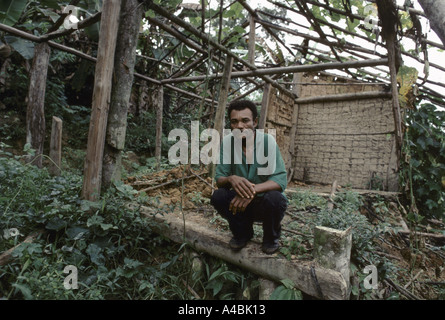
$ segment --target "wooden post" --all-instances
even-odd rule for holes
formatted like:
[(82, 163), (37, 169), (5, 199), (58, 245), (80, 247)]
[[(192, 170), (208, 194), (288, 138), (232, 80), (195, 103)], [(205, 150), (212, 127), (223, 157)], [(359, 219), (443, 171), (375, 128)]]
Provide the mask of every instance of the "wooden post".
[(31, 148), (35, 150), (35, 156), (27, 160), (34, 163), (37, 167), (42, 168), (42, 158), (45, 134), (45, 127), (44, 106), (46, 87), (48, 67), (51, 50), (47, 42), (36, 44), (35, 48), (34, 57), (30, 73), (29, 79), (28, 100), (26, 120), (26, 143), (30, 144)]
[[(229, 56), (226, 56), (226, 59), (223, 72), (223, 76), (221, 82), (221, 86), (219, 94), (218, 106), (215, 114), (214, 127), (219, 133), (221, 140), (223, 137), (223, 133), (226, 108), (228, 97), (228, 93), (230, 86), (231, 73), (233, 65), (233, 58)], [(209, 169), (209, 176), (214, 177), (215, 172), (216, 164), (210, 162)]]
[(102, 177), (102, 189), (110, 187), (114, 181), (121, 181), (122, 155), (125, 145), (125, 141), (127, 129), (127, 119), (134, 76), (134, 67), (136, 59), (136, 50), (138, 39), (138, 35), (142, 13), (142, 8), (137, 0), (122, 0), (118, 38), (115, 54), (111, 100), (109, 109), (103, 160)]
[(49, 166), (49, 170), (50, 174), (55, 175), (60, 175), (61, 169), (60, 170), (61, 165), (62, 143), (62, 121), (60, 118), (53, 116), (52, 121), (52, 125), (50, 145), (50, 149), (49, 156), (52, 161), (50, 162)]
[[(296, 159), (295, 148), (295, 142), (297, 130), (298, 121), (299, 105), (294, 101), (291, 125), (292, 126), (290, 130), (289, 137), (290, 141), (286, 165), (286, 169), (288, 173), (288, 182), (292, 181)], [(294, 73), (293, 77), (293, 81), (292, 92), (296, 95), (294, 96), (300, 97), (301, 93), (301, 85), (298, 83), (301, 82), (302, 77), (302, 73)]]
[(264, 86), (262, 100), (262, 104), (260, 112), (260, 117), (258, 125), (258, 129), (265, 129), (267, 120), (267, 116), (270, 100), (271, 86), (269, 83), (265, 83)]
[(342, 231), (326, 227), (316, 226), (314, 232), (314, 250), (313, 252), (315, 261), (319, 266), (340, 272), (343, 276), (348, 288), (350, 283), (350, 260), (352, 244), (352, 233), (350, 228), (344, 231)]
[(85, 162), (84, 177), (82, 195), (86, 200), (95, 201), (100, 194), (103, 156), (111, 90), (114, 60), (119, 21), (119, 16), (121, 5), (121, 0), (108, 0), (103, 3), (97, 61), (95, 73), (95, 82), (93, 94), (92, 111), (90, 123), (87, 150)]
[(248, 45), (248, 60), (251, 65), (255, 65), (255, 20), (253, 16), (251, 14), (250, 19), (250, 27)]
[(395, 134), (397, 146), (397, 154), (398, 160), (400, 156), (400, 152), (402, 144), (402, 124), (400, 107), (399, 98), (399, 93), (397, 80), (396, 53), (395, 46), (394, 42), (396, 39), (395, 35), (392, 35), (388, 38), (393, 40), (387, 40), (388, 59), (388, 63), (390, 71), (391, 85), (393, 106), (393, 110), (395, 126)]
[(157, 91), (156, 94), (155, 104), (156, 112), (156, 132), (155, 151), (156, 165), (156, 169), (159, 170), (160, 168), (161, 159), (161, 155), (162, 147), (161, 149), (162, 141), (162, 135), (163, 113), (163, 86), (161, 85)]

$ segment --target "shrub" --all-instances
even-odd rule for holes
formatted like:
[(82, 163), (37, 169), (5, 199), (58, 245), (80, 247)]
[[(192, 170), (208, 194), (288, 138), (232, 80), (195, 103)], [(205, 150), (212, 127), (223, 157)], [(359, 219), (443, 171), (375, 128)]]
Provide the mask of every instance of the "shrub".
[(410, 201), (417, 206), (420, 215), (430, 217), (445, 219), (445, 112), (437, 110), (436, 106), (429, 104), (423, 104), (416, 110), (408, 110), (406, 120), (407, 128), (405, 136), (405, 142), (403, 150), (405, 156), (401, 165), (401, 179), (403, 187), (410, 192)]

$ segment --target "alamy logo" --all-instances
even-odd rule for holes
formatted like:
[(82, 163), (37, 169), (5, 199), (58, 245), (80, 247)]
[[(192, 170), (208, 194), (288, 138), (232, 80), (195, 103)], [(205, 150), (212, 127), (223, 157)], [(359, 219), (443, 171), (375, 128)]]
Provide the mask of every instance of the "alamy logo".
[(378, 274), (377, 269), (375, 265), (369, 265), (365, 267), (363, 272), (366, 274), (370, 274), (364, 278), (364, 282), (363, 284), (365, 289), (377, 289), (378, 287)]
[(73, 29), (77, 30), (78, 28), (78, 21), (77, 16), (78, 8), (72, 5), (68, 5), (63, 9), (63, 13), (69, 15), (64, 19), (63, 26), (66, 30)]
[(368, 5), (364, 8), (364, 12), (366, 15), (364, 22), (365, 28), (369, 30), (374, 30), (378, 28), (378, 12), (377, 8), (373, 5)]
[(70, 265), (68, 265), (64, 268), (63, 273), (68, 273), (68, 275), (69, 276), (65, 277), (63, 284), (64, 284), (64, 288), (68, 290), (69, 289), (78, 289), (78, 270), (76, 266)]
[[(216, 164), (242, 164), (243, 152), (246, 159), (246, 164), (254, 164), (254, 158), (259, 166), (257, 173), (259, 175), (270, 175), (276, 170), (276, 148), (275, 137), (276, 133), (275, 129), (269, 129), (266, 136), (263, 129), (256, 129), (256, 138), (253, 130), (247, 129), (242, 131), (238, 129), (231, 130), (227, 129), (223, 129), (223, 145), (222, 160), (220, 155), (221, 141), (219, 132), (215, 129), (205, 129), (199, 135), (199, 121), (191, 121), (190, 144), (188, 134), (185, 129), (175, 129), (171, 130), (168, 136), (168, 141), (177, 141), (174, 145), (169, 148), (168, 155), (169, 163), (174, 165), (179, 163), (184, 164), (198, 164), (202, 163), (206, 165), (211, 163)], [(208, 142), (199, 150), (200, 142)], [(243, 150), (243, 140), (244, 142), (245, 152)], [(266, 142), (268, 146), (266, 151)], [(189, 160), (189, 152), (190, 154), (190, 163)]]

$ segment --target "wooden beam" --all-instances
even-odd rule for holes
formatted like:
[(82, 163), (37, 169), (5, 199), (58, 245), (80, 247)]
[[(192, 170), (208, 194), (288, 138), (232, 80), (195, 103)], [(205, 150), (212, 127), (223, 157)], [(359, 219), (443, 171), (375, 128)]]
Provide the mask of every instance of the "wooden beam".
[(52, 121), (52, 125), (50, 145), (50, 149), (49, 156), (52, 161), (50, 162), (48, 170), (52, 175), (60, 175), (61, 169), (60, 170), (61, 165), (62, 151), (62, 120), (54, 115)]
[(157, 170), (161, 169), (160, 168), (161, 160), (162, 136), (163, 114), (163, 97), (164, 93), (163, 86), (159, 86), (158, 90), (156, 90), (155, 98), (156, 120), (156, 126), (155, 147), (156, 169)]
[[(200, 39), (205, 43), (207, 43), (215, 48), (220, 51), (233, 58), (236, 62), (240, 63), (250, 69), (253, 70), (258, 69), (247, 61), (239, 57), (224, 46), (213, 39), (203, 32), (195, 28), (191, 25), (180, 18), (172, 14), (162, 7), (155, 4), (152, 4), (150, 8), (154, 10), (157, 13), (171, 20), (172, 22), (177, 24)], [(276, 81), (272, 79), (266, 75), (261, 75), (264, 81), (269, 83), (289, 96), (292, 97), (292, 92), (283, 87)]]
[[(266, 68), (247, 71), (236, 71), (232, 72), (232, 78), (273, 75), (289, 73), (304, 72), (317, 72), (327, 70), (338, 70), (352, 68), (372, 67), (375, 66), (388, 64), (388, 59), (367, 59), (365, 60), (342, 62), (323, 63), (308, 65), (296, 65), (284, 67), (280, 67)], [(161, 80), (162, 84), (183, 82), (190, 81), (202, 81), (209, 78), (212, 79), (221, 78), (223, 75), (219, 73), (209, 75), (197, 76)], [(289, 96), (296, 97), (293, 93)]]
[(93, 96), (92, 107), (85, 164), (82, 195), (86, 200), (95, 201), (100, 194), (101, 188), (103, 157), (109, 108), (110, 102), (115, 51), (118, 31), (121, 2), (120, 0), (110, 0), (104, 2), (103, 7), (98, 48), (98, 54), (95, 72), (95, 82)]
[[(228, 98), (228, 94), (230, 87), (230, 82), (233, 64), (233, 58), (227, 55), (226, 59), (223, 72), (223, 76), (220, 87), (219, 94), (218, 104), (215, 116), (214, 124), (214, 128), (218, 131), (222, 140), (223, 135), (224, 123), (225, 115)], [(209, 176), (213, 178), (215, 173), (216, 166), (213, 162), (209, 164)]]
[(256, 38), (255, 29), (255, 20), (253, 16), (251, 14), (250, 19), (250, 27), (248, 45), (248, 60), (250, 64), (255, 65), (255, 47), (256, 41), (255, 36)]
[[(290, 141), (289, 146), (289, 150), (287, 150), (287, 157), (286, 168), (288, 175), (288, 182), (292, 181), (295, 167), (296, 158), (295, 149), (295, 145), (296, 135), (298, 127), (298, 118), (299, 110), (298, 97), (294, 102), (294, 106), (293, 107), (291, 124), (292, 126), (290, 130), (289, 137)], [(302, 83), (303, 73), (294, 73), (293, 80), (292, 90), (297, 97), (301, 96), (301, 90), (302, 86), (298, 83)]]
[(98, 12), (93, 15), (83, 20), (79, 21), (77, 25), (77, 29), (62, 29), (49, 33), (40, 36), (40, 41), (43, 42), (60, 37), (68, 35), (78, 30), (78, 29), (82, 29), (92, 25), (100, 21), (102, 12)]
[(268, 111), (271, 95), (270, 96), (271, 90), (271, 86), (269, 83), (265, 83), (263, 87), (262, 103), (261, 104), (260, 117), (258, 125), (258, 129), (265, 129), (267, 118)]
[(373, 91), (368, 91), (364, 92), (357, 93), (339, 94), (329, 95), (309, 97), (299, 98), (294, 101), (298, 104), (319, 103), (325, 102), (342, 101), (358, 100), (371, 99), (375, 99), (379, 98), (386, 99), (391, 99), (392, 97), (391, 92)]
[[(284, 279), (291, 279), (298, 289), (313, 297), (329, 300), (344, 300), (348, 298), (348, 288), (347, 283), (340, 272), (319, 266), (315, 261), (300, 261), (290, 260), (274, 255), (267, 255), (261, 252), (260, 244), (251, 242), (244, 248), (237, 252), (232, 251), (228, 245), (231, 236), (229, 232), (222, 232), (215, 229), (210, 229), (195, 222), (187, 219), (183, 220), (181, 216), (175, 213), (159, 215), (151, 208), (144, 206), (140, 208), (141, 214), (160, 223), (155, 224), (155, 231), (178, 243), (188, 242), (195, 250), (201, 251), (245, 269), (264, 278), (279, 282)], [(321, 288), (321, 296), (318, 288)]]

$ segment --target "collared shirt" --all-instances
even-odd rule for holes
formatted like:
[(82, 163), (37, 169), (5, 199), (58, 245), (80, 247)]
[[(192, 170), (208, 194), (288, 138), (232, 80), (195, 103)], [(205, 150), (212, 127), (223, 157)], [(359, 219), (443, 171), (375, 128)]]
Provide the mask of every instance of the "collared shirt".
[[(235, 143), (235, 138), (233, 132), (227, 135), (223, 138), (220, 150), (219, 164), (216, 166), (215, 180), (221, 177), (227, 177), (231, 175), (235, 175), (243, 177), (255, 184), (259, 184), (271, 180), (277, 183), (281, 188), (283, 195), (287, 185), (287, 174), (284, 162), (277, 144), (273, 136), (269, 134), (265, 134), (262, 130), (256, 130), (255, 139), (254, 139), (252, 156), (247, 156), (249, 151), (242, 152), (240, 143)], [(246, 143), (249, 147), (249, 138)], [(259, 197), (264, 194), (258, 194)]]

